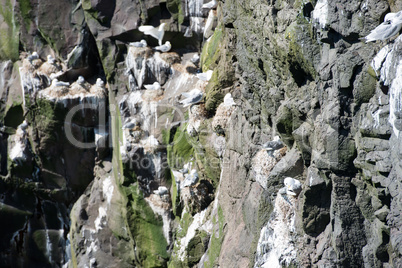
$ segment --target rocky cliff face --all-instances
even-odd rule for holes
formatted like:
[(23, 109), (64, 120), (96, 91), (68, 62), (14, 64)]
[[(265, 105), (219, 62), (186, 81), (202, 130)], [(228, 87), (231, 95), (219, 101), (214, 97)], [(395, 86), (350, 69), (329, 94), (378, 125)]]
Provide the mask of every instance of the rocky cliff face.
[[(402, 205), (401, 120), (401, 36), (384, 42), (364, 43), (360, 39), (382, 22), (385, 14), (402, 10), (401, 1), (259, 1), (224, 0), (207, 9), (202, 0), (132, 1), (17, 1), (3, 0), (0, 9), (0, 128), (0, 239), (0, 266), (9, 267), (342, 267), (402, 267)], [(137, 29), (142, 25), (157, 26), (166, 22), (164, 41), (170, 40), (173, 48), (168, 52), (155, 51), (157, 40)], [(293, 192), (283, 183), (287, 176), (301, 181), (301, 191)], [(185, 107), (185, 99), (190, 91), (202, 93), (202, 101)], [(266, 143), (276, 136), (285, 144), (282, 148), (267, 148)], [(148, 47), (136, 47), (131, 42), (147, 40)], [(208, 80), (199, 74), (212, 70)]]

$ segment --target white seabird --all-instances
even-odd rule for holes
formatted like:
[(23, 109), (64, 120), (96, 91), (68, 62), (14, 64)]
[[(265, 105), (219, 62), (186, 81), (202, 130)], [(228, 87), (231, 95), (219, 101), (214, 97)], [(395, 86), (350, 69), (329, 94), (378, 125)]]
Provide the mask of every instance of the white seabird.
[(290, 177), (286, 177), (284, 180), (285, 188), (286, 186), (286, 191), (287, 195), (296, 196), (300, 193), (302, 189), (302, 185), (299, 180), (294, 179)]
[(79, 76), (76, 82), (77, 83), (81, 85), (84, 85), (85, 81), (84, 77), (83, 76)]
[(285, 146), (284, 145), (281, 140), (280, 142), (280, 137), (276, 135), (272, 141), (269, 141), (262, 145), (263, 149), (264, 149), (268, 151), (274, 151), (279, 149)]
[(236, 104), (233, 99), (231, 95), (231, 93), (227, 93), (224, 98), (224, 106), (227, 106), (228, 107), (236, 105)]
[(24, 131), (28, 128), (28, 124), (26, 120), (25, 120), (17, 127), (19, 128), (23, 131), (26, 132)]
[(55, 78), (54, 80), (53, 78), (51, 85), (54, 87), (67, 86), (67, 87), (71, 85), (68, 82), (60, 81), (59, 80)]
[(189, 106), (193, 104), (199, 103), (202, 99), (203, 95), (203, 92), (200, 90), (198, 89), (194, 89), (189, 92), (182, 93), (181, 95), (185, 97), (185, 99), (181, 100), (180, 103), (184, 105), (182, 106), (185, 107)]
[(182, 169), (179, 170), (179, 172), (183, 174), (187, 174), (189, 170), (190, 163), (186, 163), (188, 164), (184, 164)]
[(170, 51), (171, 47), (172, 47), (170, 42), (168, 41), (166, 41), (165, 44), (158, 46), (154, 47), (156, 48), (154, 49), (162, 52), (166, 52)]
[(203, 4), (202, 8), (205, 9), (212, 9), (217, 7), (218, 2), (217, 0), (213, 0), (207, 3)]
[(146, 40), (142, 39), (141, 41), (137, 42), (133, 42), (129, 43), (130, 46), (137, 47), (147, 47), (147, 44)]
[(198, 53), (195, 53), (191, 59), (189, 60), (196, 65), (199, 63), (200, 59), (200, 57)]
[(155, 82), (151, 85), (144, 85), (144, 87), (148, 90), (159, 90), (161, 88), (161, 84), (160, 86), (159, 82)]
[(51, 55), (48, 55), (47, 58), (47, 62), (52, 65), (54, 65), (56, 62), (55, 58)]
[(158, 28), (148, 25), (144, 25), (139, 27), (138, 30), (142, 32), (146, 35), (150, 35), (155, 38), (158, 39), (158, 43), (161, 47), (164, 34), (164, 28), (166, 24), (167, 23), (162, 23)]
[(35, 51), (30, 55), (29, 55), (27, 59), (32, 63), (33, 60), (38, 59), (39, 59), (39, 56), (37, 52)]
[(104, 88), (105, 85), (104, 82), (101, 78), (97, 78), (96, 83), (97, 86), (101, 88)]
[(187, 174), (181, 186), (181, 188), (188, 187), (196, 184), (198, 180), (198, 174), (196, 170), (194, 169), (192, 169), (189, 174)]
[(168, 189), (164, 186), (159, 186), (158, 189), (153, 191), (155, 195), (156, 194), (160, 196), (164, 195), (168, 193)]
[(396, 13), (389, 13), (385, 16), (384, 21), (383, 23), (382, 23), (370, 32), (370, 34), (363, 38), (361, 39), (364, 39), (366, 43), (378, 40), (385, 40), (394, 36), (400, 32), (402, 25), (402, 11), (400, 11)]
[(196, 75), (200, 80), (205, 81), (209, 81), (211, 79), (213, 72), (213, 70), (208, 70), (207, 72), (203, 73), (199, 73)]

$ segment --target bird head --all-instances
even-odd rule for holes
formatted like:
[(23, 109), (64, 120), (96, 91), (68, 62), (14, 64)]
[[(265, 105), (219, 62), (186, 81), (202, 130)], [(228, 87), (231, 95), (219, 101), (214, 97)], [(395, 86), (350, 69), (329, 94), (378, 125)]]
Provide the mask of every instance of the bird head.
[(162, 23), (161, 25), (160, 23), (159, 30), (160, 31), (164, 31), (166, 24), (167, 23)]
[(280, 139), (280, 138), (277, 134), (275, 137), (274, 135), (273, 141), (279, 141)]

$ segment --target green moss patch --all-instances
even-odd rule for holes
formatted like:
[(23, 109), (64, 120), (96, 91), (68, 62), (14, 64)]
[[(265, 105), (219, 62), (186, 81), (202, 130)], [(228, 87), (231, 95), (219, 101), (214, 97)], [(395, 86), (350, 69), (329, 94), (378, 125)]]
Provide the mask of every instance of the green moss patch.
[[(12, 5), (11, 0), (6, 0), (0, 7), (0, 26), (1, 24), (0, 33), (0, 60), (11, 60), (14, 62), (18, 60), (19, 56), (19, 25), (17, 21), (13, 10), (14, 10), (13, 3)], [(4, 22), (2, 26), (2, 20)]]
[(177, 169), (182, 168), (184, 164), (188, 162), (194, 153), (193, 147), (191, 143), (191, 137), (187, 133), (186, 129), (187, 125), (185, 124), (179, 127), (170, 129), (169, 132), (165, 132), (164, 139), (167, 143), (169, 140), (167, 148), (168, 163), (171, 168), (175, 168)]
[(136, 243), (137, 252), (137, 259), (140, 267), (165, 267), (169, 258), (167, 251), (167, 242), (163, 234), (163, 222), (160, 216), (155, 215), (144, 199), (142, 194), (137, 184), (133, 184), (128, 187), (123, 188), (128, 199), (127, 212), (127, 218), (131, 233)]
[[(213, 233), (211, 239), (210, 243), (210, 247), (208, 249), (208, 261), (204, 262), (204, 267), (207, 268), (211, 268), (216, 266), (216, 262), (220, 254), (224, 236), (224, 233), (223, 228), (225, 219), (224, 218), (223, 212), (220, 206), (218, 208), (218, 231)], [(216, 223), (216, 218), (214, 217), (212, 222)]]

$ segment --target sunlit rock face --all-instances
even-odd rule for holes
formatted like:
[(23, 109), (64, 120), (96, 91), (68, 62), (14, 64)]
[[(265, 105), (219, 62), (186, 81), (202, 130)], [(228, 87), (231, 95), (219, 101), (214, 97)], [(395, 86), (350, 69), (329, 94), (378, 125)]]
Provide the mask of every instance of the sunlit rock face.
[[(153, 0), (85, 1), (52, 2), (6, 1), (1, 10), (0, 23), (0, 217), (5, 220), (0, 223), (0, 267), (192, 267), (401, 267), (401, 160), (401, 37), (366, 44), (362, 39), (382, 22), (385, 15), (402, 9), (402, 1), (249, 1)], [(169, 52), (156, 51), (158, 40), (138, 30), (139, 26), (150, 25), (157, 28), (165, 22), (166, 26), (162, 42), (172, 43)], [(275, 150), (265, 145), (278, 137), (284, 146)], [(133, 45), (143, 39), (148, 44), (140, 47)]]

